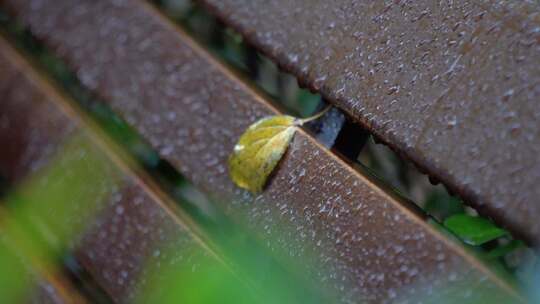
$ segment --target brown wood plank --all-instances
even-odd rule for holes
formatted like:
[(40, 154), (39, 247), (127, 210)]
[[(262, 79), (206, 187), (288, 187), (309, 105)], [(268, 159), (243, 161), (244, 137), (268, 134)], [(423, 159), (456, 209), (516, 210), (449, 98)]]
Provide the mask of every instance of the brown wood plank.
[[(246, 127), (258, 118), (277, 112), (263, 97), (246, 85), (149, 6), (141, 1), (70, 1), (38, 2), (18, 1), (4, 1), (35, 34), (65, 58), (86, 86), (98, 93), (148, 140), (157, 151), (199, 187), (211, 195), (231, 217), (255, 231), (271, 248), (285, 248), (289, 255), (307, 265), (313, 265), (308, 273), (322, 284), (330, 284), (339, 292), (344, 302), (386, 302), (420, 297), (427, 302), (457, 298), (462, 302), (474, 303), (487, 294), (494, 303), (520, 301), (514, 289), (466, 252), (426, 223), (423, 217), (409, 209), (410, 203), (387, 194), (362, 173), (355, 170), (320, 145), (303, 131), (296, 135), (275, 177), (262, 195), (254, 196), (234, 187), (227, 175), (226, 160), (237, 138)], [(267, 235), (277, 231), (287, 231), (287, 236), (269, 240)]]
[[(80, 126), (84, 125), (70, 109), (64, 97), (60, 95), (46, 82), (18, 55), (8, 45), (4, 40), (0, 38), (0, 83), (8, 85), (0, 94), (0, 122), (0, 146), (7, 147), (8, 152), (0, 156), (0, 170), (11, 184), (16, 185), (47, 165), (56, 152), (61, 152), (64, 143), (74, 136), (83, 136), (88, 144), (81, 145), (77, 152), (83, 155), (98, 154), (111, 170), (110, 174), (116, 176), (120, 181), (117, 185), (105, 184), (89, 177), (88, 188), (94, 193), (109, 191), (100, 213), (95, 220), (90, 223), (80, 240), (73, 240), (71, 245), (82, 265), (115, 301), (124, 302), (132, 300), (147, 283), (153, 283), (148, 277), (149, 270), (161, 264), (174, 267), (174, 261), (193, 260), (199, 257), (215, 258), (212, 253), (207, 251), (189, 230), (180, 225), (178, 217), (172, 216), (174, 207), (166, 208), (164, 200), (159, 192), (146, 189), (149, 185), (133, 175), (127, 168), (123, 168), (117, 159), (111, 158), (114, 153), (104, 148), (108, 145), (100, 141), (94, 134)], [(79, 220), (67, 217), (62, 225), (70, 225)], [(89, 167), (104, 168), (90, 163)], [(65, 171), (68, 176), (71, 169), (68, 166)], [(141, 282), (140, 277), (146, 278), (147, 282)], [(169, 254), (160, 255), (159, 250)], [(96, 141), (99, 148), (94, 148)], [(162, 280), (158, 275), (155, 280)], [(73, 205), (78, 206), (76, 200)]]
[(239, 31), (252, 43), (311, 88), (345, 111), (391, 146), (466, 199), (473, 206), (536, 245), (540, 244), (540, 205), (536, 202), (540, 194), (540, 113), (540, 20), (538, 3), (488, 0), (430, 1), (371, 1), (351, 0), (325, 1), (203, 0), (219, 17)]

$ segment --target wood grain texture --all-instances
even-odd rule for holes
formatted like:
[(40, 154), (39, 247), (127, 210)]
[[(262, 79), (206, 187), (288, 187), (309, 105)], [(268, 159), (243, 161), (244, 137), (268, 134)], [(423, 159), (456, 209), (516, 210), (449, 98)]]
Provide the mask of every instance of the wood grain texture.
[[(68, 101), (2, 39), (0, 43), (0, 84), (10, 84), (8, 91), (4, 90), (0, 102), (0, 145), (8, 151), (0, 156), (0, 171), (11, 185), (15, 186), (46, 169), (53, 159), (64, 152), (64, 144), (74, 137), (80, 137), (82, 143), (75, 152), (84, 160), (89, 155), (97, 155), (109, 170), (108, 174), (118, 180), (117, 184), (103, 183), (89, 175), (87, 187), (92, 193), (85, 192), (81, 195), (91, 195), (103, 191), (108, 192), (105, 201), (95, 201), (101, 210), (94, 219), (87, 219), (85, 233), (70, 242), (69, 246), (81, 264), (92, 277), (115, 302), (132, 302), (149, 283), (158, 283), (164, 279), (158, 275), (150, 277), (151, 270), (162, 265), (174, 267), (186, 260), (216, 259), (214, 255), (206, 249), (190, 230), (185, 228), (166, 206), (159, 191), (148, 190), (149, 185), (119, 162), (119, 157), (106, 148), (106, 143), (100, 142), (93, 129), (72, 110)], [(57, 304), (58, 293), (41, 288), (34, 301), (46, 301), (47, 292), (56, 298), (50, 299)], [(81, 221), (84, 215), (63, 219), (58, 224), (68, 227)], [(70, 176), (72, 168), (64, 167), (65, 176)], [(90, 162), (87, 168), (104, 168)], [(70, 204), (76, 208), (80, 201), (74, 201)], [(68, 291), (60, 289), (60, 296)]]
[[(211, 196), (232, 219), (256, 233), (268, 247), (286, 252), (286, 258), (308, 266), (308, 275), (322, 286), (330, 286), (340, 294), (343, 303), (369, 302), (374, 303), (422, 299), (436, 302), (446, 298), (466, 303), (477, 303), (483, 296), (500, 303), (520, 301), (520, 297), (513, 287), (492, 272), (457, 244), (442, 235), (405, 201), (383, 190), (363, 173), (352, 168), (302, 131), (297, 134), (274, 177), (262, 195), (253, 196), (234, 186), (226, 171), (227, 158), (240, 134), (255, 120), (277, 112), (265, 99), (198, 46), (188, 37), (147, 4), (140, 1), (53, 1), (3, 1), (30, 30), (66, 60), (83, 84), (101, 96), (119, 114), (126, 120), (168, 161), (198, 187)], [(279, 235), (277, 239), (267, 235)]]
[(523, 1), (513, 2), (493, 0), (424, 1), (373, 1), (351, 0), (328, 1), (202, 0), (217, 16), (244, 35), (246, 39), (299, 78), (301, 82), (318, 92), (374, 133), (396, 151), (415, 162), (421, 169), (463, 197), (467, 203), (536, 246), (540, 243), (540, 206), (537, 199), (540, 195), (540, 104), (540, 18), (540, 8), (536, 3)]

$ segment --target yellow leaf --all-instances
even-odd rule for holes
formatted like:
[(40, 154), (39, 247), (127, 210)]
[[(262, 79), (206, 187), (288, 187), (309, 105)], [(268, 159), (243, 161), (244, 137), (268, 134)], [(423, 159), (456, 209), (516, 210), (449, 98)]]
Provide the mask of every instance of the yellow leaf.
[(236, 185), (255, 193), (262, 191), (269, 176), (272, 172), (285, 152), (296, 131), (300, 121), (291, 116), (283, 115), (264, 118), (251, 125), (241, 137), (235, 146), (232, 154), (229, 159), (229, 172), (232, 179)]

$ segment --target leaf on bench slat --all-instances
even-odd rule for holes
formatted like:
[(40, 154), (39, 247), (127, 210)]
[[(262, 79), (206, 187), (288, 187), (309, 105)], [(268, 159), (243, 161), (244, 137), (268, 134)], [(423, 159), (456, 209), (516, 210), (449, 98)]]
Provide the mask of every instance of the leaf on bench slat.
[(284, 154), (293, 137), (299, 126), (320, 118), (332, 108), (328, 105), (325, 109), (308, 118), (301, 119), (286, 115), (279, 115), (262, 118), (250, 126), (243, 134), (240, 138), (228, 160), (229, 172), (231, 178), (236, 185), (255, 193), (262, 192), (268, 178)]
[(267, 179), (282, 157), (285, 152), (297, 129), (297, 119), (291, 116), (283, 115), (263, 118), (250, 126), (240, 138), (238, 142), (235, 146), (232, 154), (229, 159), (229, 172), (232, 179), (236, 185), (255, 193), (261, 191), (266, 183)]

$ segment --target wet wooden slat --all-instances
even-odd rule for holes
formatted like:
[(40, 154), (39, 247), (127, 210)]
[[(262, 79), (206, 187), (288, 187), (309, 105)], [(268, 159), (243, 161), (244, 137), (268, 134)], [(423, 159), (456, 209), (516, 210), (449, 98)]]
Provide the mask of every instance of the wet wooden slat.
[[(95, 193), (102, 191), (110, 191), (96, 220), (90, 221), (85, 233), (79, 240), (73, 240), (71, 246), (76, 253), (76, 257), (97, 283), (117, 302), (132, 301), (151, 280), (141, 283), (140, 278), (147, 278), (149, 270), (161, 264), (173, 267), (174, 261), (195, 260), (201, 257), (215, 258), (194, 239), (191, 232), (183, 228), (159, 200), (159, 195), (150, 192), (142, 186), (142, 181), (127, 173), (96, 146), (95, 139), (82, 129), (80, 120), (65, 106), (66, 100), (60, 95), (31, 68), (4, 40), (0, 38), (0, 84), (10, 84), (10, 89), (2, 92), (0, 103), (0, 122), (0, 145), (9, 151), (0, 157), (0, 170), (11, 185), (17, 185), (33, 174), (46, 167), (56, 153), (61, 152), (64, 143), (74, 136), (83, 136), (88, 144), (81, 145), (77, 151), (80, 155), (97, 154), (102, 156), (101, 161), (107, 163), (111, 171), (120, 181), (118, 185), (104, 185), (88, 176), (90, 189)], [(79, 220), (68, 218), (61, 224), (70, 225)], [(68, 175), (71, 168), (67, 167), (65, 171)], [(91, 167), (103, 168), (90, 163)], [(159, 281), (161, 277), (152, 277)], [(73, 202), (74, 207), (79, 202)]]
[[(237, 138), (248, 125), (258, 118), (276, 112), (259, 94), (246, 85), (145, 3), (138, 1), (69, 1), (39, 2), (19, 1), (5, 1), (15, 14), (41, 39), (64, 58), (77, 73), (82, 83), (99, 94), (159, 151), (161, 155), (198, 186), (214, 198), (231, 217), (255, 231), (271, 248), (285, 248), (291, 257), (311, 266), (308, 273), (322, 284), (331, 284), (340, 294), (344, 302), (383, 302), (420, 297), (436, 301), (456, 297), (463, 302), (475, 303), (480, 296), (490, 295), (495, 302), (518, 301), (519, 297), (512, 288), (462, 249), (428, 225), (422, 217), (409, 209), (409, 203), (388, 194), (370, 181), (363, 173), (354, 170), (303, 132), (297, 134), (276, 175), (264, 193), (254, 197), (234, 187), (226, 173), (226, 160)], [(266, 236), (277, 231), (286, 232), (275, 240)]]
[[(30, 101), (42, 99), (42, 95), (34, 90), (19, 90), (17, 86), (25, 76), (20, 73), (15, 73), (8, 60), (1, 60), (0, 65), (0, 75), (6, 79), (2, 79), (0, 93), (3, 98), (2, 103), (2, 110), (0, 120), (0, 139), (5, 143), (0, 151), (0, 159), (4, 161), (0, 171), (1, 176), (11, 183), (18, 183), (27, 175), (41, 168), (57, 150), (61, 140), (73, 134), (73, 125), (53, 107), (46, 103), (40, 103), (30, 106)], [(18, 115), (19, 111), (27, 113), (26, 116)], [(43, 113), (40, 115), (33, 115), (36, 113)]]
[(535, 3), (491, 0), (429, 1), (371, 1), (351, 0), (329, 1), (301, 1), (203, 0), (221, 19), (241, 32), (247, 39), (310, 87), (316, 90), (371, 130), (384, 141), (465, 198), (470, 204), (536, 245), (540, 244), (540, 207), (538, 203), (540, 175), (540, 69), (540, 35), (538, 31), (540, 7)]

